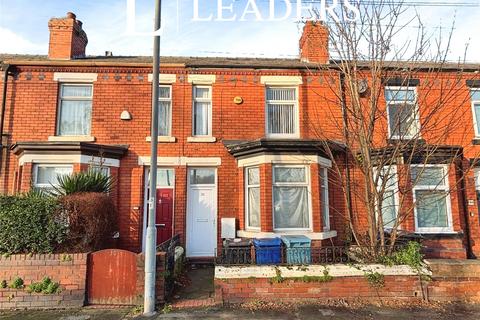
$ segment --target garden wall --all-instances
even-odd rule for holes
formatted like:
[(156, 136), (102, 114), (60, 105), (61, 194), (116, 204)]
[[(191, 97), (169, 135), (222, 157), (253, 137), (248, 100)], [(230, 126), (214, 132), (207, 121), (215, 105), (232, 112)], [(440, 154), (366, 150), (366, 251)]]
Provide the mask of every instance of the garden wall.
[(0, 309), (23, 308), (56, 308), (79, 307), (84, 305), (85, 298), (87, 266), (87, 253), (83, 254), (45, 254), (23, 255), (12, 255), (8, 257), (0, 256), (0, 281), (5, 280), (8, 284), (16, 277), (22, 278), (26, 287), (33, 282), (39, 282), (45, 277), (49, 277), (54, 282), (59, 282), (62, 289), (61, 293), (53, 294), (28, 293), (26, 289), (20, 289), (0, 288)]
[[(388, 267), (380, 265), (363, 266), (361, 271), (355, 267), (344, 265), (332, 265), (327, 267), (329, 279), (324, 276), (325, 267), (321, 266), (282, 267), (264, 266), (227, 267), (217, 266), (215, 272), (215, 293), (217, 302), (230, 303), (237, 303), (254, 300), (269, 301), (320, 301), (341, 299), (348, 300), (376, 301), (383, 299), (441, 301), (453, 301), (480, 302), (480, 263), (476, 260), (428, 260), (427, 265), (431, 271), (424, 270), (425, 274), (430, 276), (431, 280), (421, 279), (415, 271), (406, 266), (400, 266)], [(367, 280), (366, 273), (382, 273), (384, 284), (377, 287), (375, 282)]]

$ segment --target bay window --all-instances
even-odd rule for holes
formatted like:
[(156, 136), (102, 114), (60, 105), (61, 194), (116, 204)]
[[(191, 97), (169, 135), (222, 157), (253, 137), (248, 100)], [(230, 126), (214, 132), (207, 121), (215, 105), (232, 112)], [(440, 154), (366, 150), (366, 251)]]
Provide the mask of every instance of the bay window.
[(452, 232), (452, 223), (448, 182), (448, 167), (440, 165), (428, 165), (426, 166), (412, 166), (411, 171), (411, 177), (413, 185), (413, 194), (415, 206), (416, 230), (421, 233), (448, 232)]
[(212, 86), (194, 86), (193, 89), (193, 136), (212, 136)]
[(57, 126), (57, 134), (60, 136), (86, 136), (90, 135), (91, 131), (92, 102), (93, 94), (93, 85), (89, 84), (62, 84), (60, 88), (59, 108)]
[(59, 181), (58, 180), (59, 177), (67, 175), (71, 175), (73, 171), (73, 165), (48, 164), (35, 164), (33, 167), (33, 188), (37, 189), (49, 191), (53, 190), (53, 186), (57, 186)]
[(249, 167), (245, 169), (245, 183), (246, 215), (246, 229), (260, 229), (260, 175), (258, 167)]
[(172, 86), (159, 86), (159, 92), (158, 115), (158, 136), (164, 136), (168, 137), (171, 136), (172, 109)]
[(416, 93), (416, 89), (412, 87), (385, 87), (385, 96), (387, 104), (388, 126), (390, 139), (412, 139), (418, 135), (420, 127), (419, 128), (418, 111)]
[(394, 228), (397, 219), (398, 209), (398, 183), (396, 166), (385, 166), (380, 169), (374, 167), (374, 178), (377, 184), (377, 191), (382, 199), (381, 200), (381, 211), (383, 224), (384, 228)]
[(330, 229), (329, 206), (329, 200), (328, 177), (328, 169), (326, 168), (320, 168), (320, 177), (321, 191), (320, 189), (321, 194), (322, 216), (323, 227), (324, 231), (329, 231)]
[(299, 138), (298, 119), (298, 112), (297, 91), (297, 87), (266, 87), (266, 122), (267, 136), (271, 138)]
[(274, 230), (306, 230), (310, 229), (309, 180), (309, 171), (307, 166), (283, 166), (277, 165), (273, 167), (273, 223)]

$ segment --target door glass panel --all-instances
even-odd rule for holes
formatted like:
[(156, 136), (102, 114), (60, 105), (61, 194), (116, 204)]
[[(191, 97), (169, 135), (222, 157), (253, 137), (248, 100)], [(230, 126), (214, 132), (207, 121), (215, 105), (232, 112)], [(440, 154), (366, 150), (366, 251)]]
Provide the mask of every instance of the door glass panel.
[(215, 169), (205, 168), (200, 168), (198, 169), (191, 169), (190, 172), (190, 184), (193, 185), (200, 185), (205, 184), (210, 185), (215, 184)]

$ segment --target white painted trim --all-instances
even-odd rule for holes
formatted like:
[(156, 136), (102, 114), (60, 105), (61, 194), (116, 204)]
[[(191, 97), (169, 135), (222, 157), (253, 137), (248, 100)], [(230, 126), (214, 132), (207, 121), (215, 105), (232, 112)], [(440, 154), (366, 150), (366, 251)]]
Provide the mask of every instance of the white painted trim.
[(192, 143), (212, 143), (216, 142), (216, 138), (215, 137), (203, 136), (195, 136), (193, 137), (187, 137), (187, 142)]
[[(158, 136), (157, 139), (158, 139), (158, 143), (175, 143), (176, 141), (176, 137), (168, 136)], [(151, 136), (146, 137), (146, 139), (147, 142), (151, 142)]]
[[(327, 268), (329, 274), (333, 277), (360, 277), (364, 278), (366, 272), (377, 272), (386, 276), (417, 276), (418, 272), (407, 265), (389, 266), (374, 264), (358, 266), (351, 266), (344, 264), (336, 264), (328, 266), (314, 265), (309, 265), (304, 268), (294, 268), (286, 266), (215, 266), (215, 279), (233, 279), (256, 278), (274, 278), (279, 270), (283, 278), (301, 278), (305, 276), (324, 276), (324, 272)], [(423, 272), (428, 275), (431, 275), (431, 271), (429, 271), (424, 268)]]
[(331, 168), (332, 164), (331, 160), (315, 155), (304, 155), (272, 154), (262, 154), (257, 156), (241, 158), (237, 160), (238, 167), (243, 167), (259, 165), (264, 164), (273, 164), (271, 163), (280, 164), (308, 164), (317, 163), (326, 168)]
[[(221, 166), (221, 157), (157, 157), (157, 164), (161, 166)], [(151, 156), (139, 156), (138, 161), (139, 166), (150, 166), (151, 160)]]
[(81, 73), (59, 72), (55, 72), (53, 76), (53, 80), (55, 81), (62, 82), (85, 82), (89, 83), (97, 81), (98, 75), (97, 73)]
[(86, 155), (70, 154), (24, 154), (19, 157), (19, 165), (23, 165), (26, 163), (65, 164), (75, 163), (101, 165), (115, 167), (120, 167), (120, 160), (116, 159), (108, 158), (94, 157)]
[(212, 84), (216, 82), (216, 75), (210, 74), (211, 75), (203, 74), (189, 74), (188, 77), (188, 82), (194, 84), (208, 84), (206, 85)]
[(237, 233), (237, 237), (248, 238), (274, 238), (279, 237), (283, 235), (297, 235), (301, 234), (313, 240), (323, 240), (333, 238), (337, 236), (337, 231), (334, 230), (325, 232), (292, 231), (274, 232), (266, 232), (252, 231), (238, 230)]
[(49, 136), (48, 139), (48, 141), (53, 142), (93, 142), (97, 139), (93, 136)]
[[(159, 84), (171, 84), (176, 83), (176, 74), (160, 74), (159, 77)], [(153, 80), (153, 74), (148, 74), (148, 82), (152, 82)]]
[(261, 76), (260, 80), (261, 84), (270, 85), (299, 85), (303, 84), (303, 81), (301, 76)]

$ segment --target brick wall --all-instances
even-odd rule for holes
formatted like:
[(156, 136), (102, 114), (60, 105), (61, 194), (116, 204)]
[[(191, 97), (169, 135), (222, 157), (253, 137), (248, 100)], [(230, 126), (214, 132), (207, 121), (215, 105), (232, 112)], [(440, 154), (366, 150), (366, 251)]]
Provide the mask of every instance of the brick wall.
[(0, 256), (0, 281), (5, 279), (8, 283), (17, 276), (23, 279), (26, 287), (33, 282), (39, 282), (45, 277), (50, 277), (52, 281), (60, 283), (62, 290), (59, 294), (45, 294), (29, 293), (24, 289), (0, 289), (0, 309), (21, 308), (55, 308), (78, 307), (84, 306), (86, 285), (87, 259), (87, 254), (71, 254), (67, 255), (53, 254), (44, 254), (40, 255), (14, 255), (7, 257)]
[(359, 300), (373, 302), (385, 299), (406, 300), (449, 301), (480, 302), (480, 262), (476, 260), (459, 260), (451, 259), (445, 260), (426, 260), (431, 273), (431, 281), (420, 281), (419, 276), (414, 274), (403, 273), (398, 270), (391, 272), (386, 269), (378, 271), (384, 274), (384, 286), (377, 288), (372, 286), (365, 277), (354, 272), (346, 273), (342, 271), (343, 275), (335, 275), (337, 267), (343, 270), (347, 267), (333, 265), (328, 267), (333, 279), (327, 282), (303, 281), (299, 275), (295, 278), (286, 278), (282, 283), (272, 283), (271, 278), (263, 276), (253, 277), (243, 277), (238, 274), (233, 277), (225, 278), (215, 278), (215, 293), (217, 301), (225, 303), (237, 303), (254, 300), (269, 301), (318, 301), (318, 299), (349, 300)]

